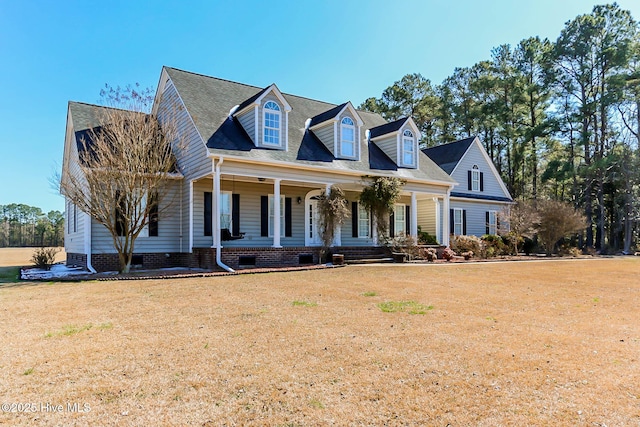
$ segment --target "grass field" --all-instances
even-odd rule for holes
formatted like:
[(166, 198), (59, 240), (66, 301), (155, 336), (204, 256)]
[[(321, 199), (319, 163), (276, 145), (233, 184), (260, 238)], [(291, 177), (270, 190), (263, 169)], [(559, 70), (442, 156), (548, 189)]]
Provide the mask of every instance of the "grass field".
[[(0, 284), (10, 282), (16, 282), (18, 279), (20, 267), (32, 265), (31, 258), (36, 248), (0, 248)], [(66, 256), (63, 248), (59, 248), (60, 250), (56, 255), (55, 262), (65, 261)]]
[(620, 426), (640, 424), (640, 279), (640, 258), (406, 266), (353, 266), (331, 270), (170, 280), (31, 284), (22, 282), (0, 285), (1, 328), (0, 337), (0, 395), (4, 404), (0, 425), (285, 425), (433, 425), (437, 426), (556, 425)]

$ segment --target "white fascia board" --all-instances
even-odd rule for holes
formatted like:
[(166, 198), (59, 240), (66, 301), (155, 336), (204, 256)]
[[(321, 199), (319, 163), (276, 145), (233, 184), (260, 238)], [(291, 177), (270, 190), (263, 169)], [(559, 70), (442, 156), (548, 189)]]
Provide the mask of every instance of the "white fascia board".
[[(255, 161), (255, 159), (227, 154), (217, 154), (209, 152), (207, 156), (213, 159), (221, 157), (225, 157), (225, 161), (235, 161), (241, 163), (270, 166), (286, 169), (303, 170), (347, 176), (355, 176), (360, 179), (363, 175), (374, 177), (391, 177), (399, 178), (407, 182), (412, 182), (420, 184), (430, 184), (448, 187), (450, 189), (454, 187), (457, 183), (449, 181), (431, 180), (423, 180), (398, 176), (397, 174), (388, 174), (371, 171), (369, 174), (363, 171), (349, 171), (316, 166), (304, 164), (297, 164), (284, 161), (278, 161), (274, 160), (266, 162), (264, 161)], [(256, 171), (255, 177), (262, 177), (271, 179), (276, 177), (267, 176)], [(202, 176), (205, 177), (211, 175), (211, 172)]]
[(168, 73), (166, 72), (166, 68), (167, 67), (163, 66), (155, 95), (153, 104), (151, 112), (152, 115), (156, 116), (160, 101), (161, 96), (164, 92), (167, 83), (169, 79)]
[(292, 109), (290, 105), (286, 100), (281, 92), (278, 88), (274, 82), (264, 92), (261, 96), (256, 99), (255, 104), (260, 105), (262, 101), (269, 93), (273, 93), (283, 105), (286, 112), (290, 112)]

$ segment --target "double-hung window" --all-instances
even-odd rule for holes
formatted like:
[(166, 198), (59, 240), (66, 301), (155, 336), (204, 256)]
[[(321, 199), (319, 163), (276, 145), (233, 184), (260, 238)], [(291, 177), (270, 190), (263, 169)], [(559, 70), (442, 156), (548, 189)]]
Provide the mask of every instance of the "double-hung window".
[(396, 204), (394, 210), (394, 228), (395, 236), (406, 236), (406, 205), (402, 204)]
[[(274, 195), (270, 193), (268, 201), (268, 211), (269, 215), (268, 234), (269, 237), (273, 237), (274, 233), (274, 219), (275, 215), (274, 202)], [(281, 194), (280, 199), (280, 236), (285, 238), (285, 196)]]
[(489, 234), (494, 235), (496, 235), (498, 231), (497, 220), (497, 211), (489, 211), (488, 214), (488, 228)]
[(281, 122), (281, 111), (279, 105), (273, 101), (269, 101), (265, 103), (263, 110), (263, 122), (264, 126), (263, 137), (263, 143), (266, 145), (280, 146), (281, 144), (280, 140)]
[(371, 223), (371, 219), (369, 210), (365, 209), (362, 204), (358, 203), (358, 238), (366, 238), (370, 237)]
[(471, 171), (471, 190), (474, 191), (480, 191), (480, 172), (477, 165), (474, 165), (472, 170)]
[(462, 235), (463, 233), (463, 210), (461, 209), (453, 209), (453, 225), (454, 235)]
[(220, 229), (227, 229), (232, 230), (232, 204), (231, 206), (232, 199), (232, 192), (220, 192)]
[(413, 133), (409, 130), (405, 130), (403, 133), (402, 144), (402, 161), (405, 166), (415, 166), (415, 142)]
[(356, 156), (355, 143), (355, 126), (353, 120), (349, 117), (344, 117), (341, 122), (341, 147), (340, 145), (341, 156), (346, 157), (350, 157), (352, 158)]

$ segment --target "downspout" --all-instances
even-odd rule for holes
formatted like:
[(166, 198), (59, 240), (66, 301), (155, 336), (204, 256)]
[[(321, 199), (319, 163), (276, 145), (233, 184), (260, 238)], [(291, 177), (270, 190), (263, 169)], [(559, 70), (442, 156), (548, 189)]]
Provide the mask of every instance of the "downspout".
[(225, 159), (221, 156), (214, 168), (215, 172), (214, 176), (216, 192), (215, 196), (216, 204), (216, 210), (214, 223), (217, 225), (212, 232), (217, 234), (216, 245), (216, 264), (228, 272), (234, 273), (235, 270), (223, 263), (221, 259), (221, 252), (222, 246), (220, 236), (220, 221), (221, 207), (219, 202), (221, 194), (221, 183), (220, 179), (221, 175), (221, 166)]
[(85, 230), (85, 250), (87, 257), (86, 265), (88, 270), (92, 273), (98, 273), (93, 267), (91, 261), (92, 250), (91, 229), (91, 222), (92, 220), (90, 214), (85, 214), (85, 223), (86, 221)]

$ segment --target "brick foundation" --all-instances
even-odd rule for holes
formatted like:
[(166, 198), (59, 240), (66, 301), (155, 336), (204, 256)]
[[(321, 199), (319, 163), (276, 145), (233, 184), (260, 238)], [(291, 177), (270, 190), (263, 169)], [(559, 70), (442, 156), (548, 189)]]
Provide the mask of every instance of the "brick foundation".
[[(234, 269), (243, 268), (257, 268), (295, 266), (319, 263), (320, 247), (286, 247), (282, 248), (262, 247), (239, 247), (237, 248), (223, 248), (221, 254), (222, 262)], [(220, 270), (216, 263), (216, 248), (193, 248), (193, 253), (150, 253), (134, 254), (135, 257), (141, 257), (142, 263), (140, 269), (153, 269), (179, 267), (200, 268), (211, 270)], [(344, 254), (345, 260), (383, 253), (387, 248), (373, 247), (333, 247), (330, 251), (335, 254)], [(119, 267), (118, 254), (92, 254), (92, 266), (97, 272), (112, 271), (117, 271)], [(86, 269), (87, 258), (85, 254), (67, 253), (67, 265), (81, 266)], [(132, 270), (139, 267), (133, 265)], [(246, 265), (240, 264), (241, 259)]]

